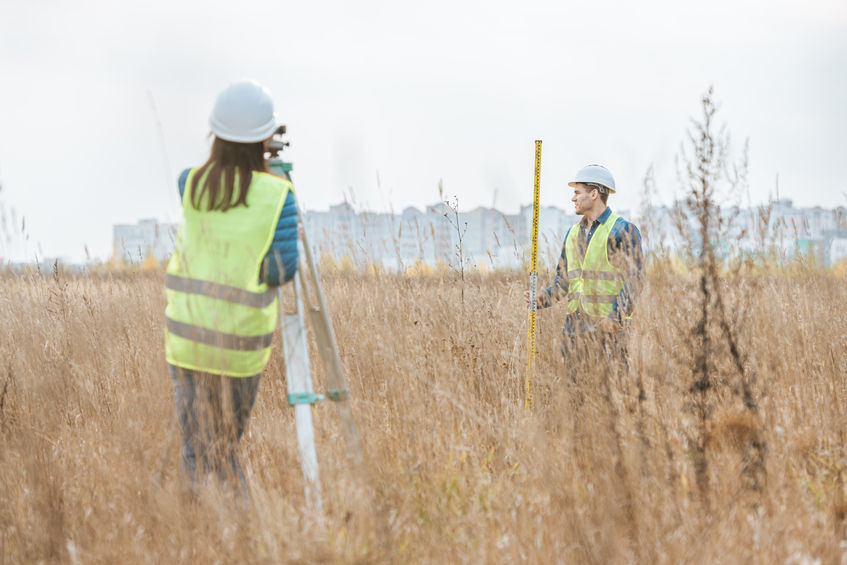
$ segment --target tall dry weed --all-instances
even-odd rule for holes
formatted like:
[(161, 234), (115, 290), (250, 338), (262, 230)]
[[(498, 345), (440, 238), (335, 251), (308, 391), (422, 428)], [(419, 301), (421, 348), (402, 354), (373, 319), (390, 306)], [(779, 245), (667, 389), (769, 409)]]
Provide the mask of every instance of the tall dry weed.
[[(711, 87), (701, 100), (702, 117), (692, 122), (686, 143), (682, 145), (678, 161), (680, 181), (686, 192), (686, 199), (677, 205), (676, 225), (690, 264), (694, 267), (696, 294), (691, 296), (697, 312), (690, 326), (686, 365), (692, 369), (688, 403), (698, 425), (689, 440), (693, 448), (695, 475), (700, 501), (708, 515), (713, 486), (709, 466), (712, 448), (726, 443), (714, 442), (714, 413), (732, 407), (734, 397), (741, 401), (741, 405), (730, 409), (745, 411), (736, 417), (747, 422), (745, 440), (738, 450), (741, 456), (743, 480), (752, 491), (763, 489), (767, 474), (766, 460), (767, 443), (759, 422), (755, 367), (748, 363), (748, 356), (739, 339), (739, 331), (745, 324), (749, 310), (746, 300), (733, 300), (727, 290), (727, 280), (738, 284), (742, 292), (751, 292), (752, 286), (739, 278), (739, 268), (728, 271), (722, 265), (728, 260), (727, 249), (719, 250), (718, 245), (729, 240), (728, 233), (734, 217), (724, 213), (720, 201), (722, 196), (741, 194), (746, 185), (747, 167), (747, 146), (738, 162), (731, 161), (729, 133), (715, 122), (718, 109)], [(734, 429), (734, 427), (717, 425), (717, 429)], [(697, 229), (690, 232), (691, 218)]]

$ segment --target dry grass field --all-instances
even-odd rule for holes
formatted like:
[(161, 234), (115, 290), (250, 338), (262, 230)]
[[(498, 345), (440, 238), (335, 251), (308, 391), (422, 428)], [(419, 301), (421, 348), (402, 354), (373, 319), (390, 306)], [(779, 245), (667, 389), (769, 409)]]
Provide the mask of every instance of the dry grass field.
[[(539, 313), (539, 350), (533, 412), (523, 409), (526, 326), (523, 274), (467, 275), (462, 308), (460, 280), (453, 273), (425, 276), (337, 274), (323, 278), (367, 462), (366, 477), (352, 473), (333, 406), (327, 401), (314, 408), (325, 515), (322, 525), (306, 513), (292, 411), (285, 402), (285, 377), (278, 340), (241, 451), (251, 489), (251, 508), (245, 517), (212, 481), (194, 506), (181, 501), (170, 382), (163, 355), (164, 278), (159, 274), (5, 275), (0, 278), (0, 427), (0, 563), (285, 563), (289, 562), (452, 563), (839, 563), (847, 550), (847, 502), (845, 496), (847, 405), (847, 283), (830, 274), (800, 268), (789, 276), (764, 273), (723, 277), (718, 290), (727, 310), (728, 326), (707, 323), (708, 342), (694, 330), (701, 309), (697, 281), (654, 267), (643, 292), (629, 344), (630, 370), (612, 375), (583, 369), (577, 379), (561, 361), (558, 344), (563, 305)], [(727, 346), (726, 328), (734, 335), (744, 379)], [(709, 388), (693, 387), (704, 358)]]

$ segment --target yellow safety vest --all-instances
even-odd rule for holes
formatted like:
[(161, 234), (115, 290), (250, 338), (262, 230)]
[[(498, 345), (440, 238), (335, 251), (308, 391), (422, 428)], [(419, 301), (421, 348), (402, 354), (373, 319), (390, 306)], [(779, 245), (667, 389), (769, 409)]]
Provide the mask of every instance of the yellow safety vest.
[(293, 190), (291, 183), (269, 173), (253, 172), (246, 201), (248, 205), (231, 208), (225, 212), (195, 209), (191, 203), (190, 188), (196, 168), (189, 172), (183, 197), (184, 221), (180, 227), (174, 253), (166, 270), (166, 356), (168, 363), (186, 369), (236, 377), (252, 376), (262, 372), (270, 357), (270, 347), (278, 316), (276, 289), (259, 282), (261, 264), (271, 245), (277, 222), (289, 191)]
[(598, 225), (593, 234), (584, 255), (580, 252), (578, 243), (580, 224), (576, 224), (569, 230), (565, 244), (569, 283), (568, 290), (568, 313), (574, 313), (578, 311), (590, 317), (608, 317), (612, 311), (612, 306), (616, 301), (623, 287), (623, 272), (609, 263), (607, 242), (612, 229), (619, 216), (613, 213), (604, 222)]

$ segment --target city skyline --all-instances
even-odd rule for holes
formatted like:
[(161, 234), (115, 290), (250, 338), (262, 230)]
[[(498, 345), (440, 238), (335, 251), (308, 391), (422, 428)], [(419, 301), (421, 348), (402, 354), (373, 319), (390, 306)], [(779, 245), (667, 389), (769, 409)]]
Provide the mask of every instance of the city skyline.
[[(43, 243), (31, 230), (31, 221), (29, 216), (7, 204), (3, 195), (8, 192), (0, 179), (0, 254), (0, 261), (26, 262), (45, 257), (61, 258), (65, 262), (81, 263), (91, 260), (106, 260), (114, 255), (113, 241), (104, 249), (104, 245), (85, 242), (79, 252), (64, 255), (48, 253), (51, 247)], [(628, 187), (617, 194), (610, 201), (611, 208), (623, 210), (637, 210), (644, 205), (645, 186), (650, 178), (652, 200), (650, 206), (672, 206), (679, 198), (680, 189), (670, 190), (656, 182), (652, 167), (649, 167), (637, 190)], [(350, 204), (358, 213), (386, 213), (395, 209), (413, 207), (424, 210), (432, 204), (398, 206), (390, 199), (382, 201), (380, 206), (373, 206), (370, 201), (358, 198), (355, 190), (343, 191), (343, 198), (338, 202)], [(734, 202), (724, 201), (725, 206), (745, 204), (755, 207), (786, 199), (784, 192), (780, 187), (779, 177), (775, 177), (773, 190), (764, 201), (754, 203), (749, 183), (744, 183), (743, 190), (734, 194)], [(542, 207), (557, 207), (567, 211), (572, 206), (570, 202), (571, 191), (569, 187), (551, 187), (549, 182), (542, 182), (541, 201)], [(154, 216), (138, 216), (124, 219), (123, 223), (128, 225), (150, 218), (165, 218), (161, 221), (175, 222), (182, 215), (179, 209), (176, 217), (166, 213)], [(477, 201), (468, 201), (464, 195), (450, 194), (450, 198), (457, 199), (462, 210), (492, 207)], [(502, 194), (499, 188), (491, 188), (489, 202), (504, 214), (515, 213), (515, 208), (501, 207), (498, 197)], [(331, 203), (323, 207), (310, 208), (308, 204), (311, 194), (306, 190), (306, 195), (298, 193), (299, 204), (311, 212), (323, 212), (336, 205)], [(810, 204), (804, 207), (830, 209), (847, 204), (847, 191), (833, 198), (833, 207)], [(634, 203), (634, 207), (619, 207), (620, 203)], [(440, 190), (441, 180), (433, 191), (433, 196)], [(523, 210), (528, 204), (518, 204), (517, 210)], [(794, 198), (786, 198), (796, 202), (803, 208), (803, 203)], [(666, 194), (671, 194), (673, 198), (665, 198)], [(429, 202), (438, 202), (434, 198)], [(542, 165), (542, 172), (546, 170)]]
[[(308, 241), (318, 257), (349, 258), (356, 264), (379, 264), (394, 269), (418, 263), (458, 265), (460, 256), (468, 266), (497, 268), (518, 266), (525, 258), (531, 235), (532, 205), (523, 205), (517, 214), (509, 214), (494, 208), (479, 206), (470, 210), (457, 209), (454, 202), (436, 202), (422, 210), (409, 206), (398, 212), (379, 212), (355, 209), (349, 202), (341, 202), (324, 211), (305, 210), (304, 219)], [(795, 207), (791, 199), (780, 199), (765, 207), (723, 207), (721, 212), (726, 221), (718, 247), (729, 253), (760, 253), (763, 248), (773, 248), (786, 257), (798, 255), (814, 256), (825, 266), (847, 257), (847, 207)], [(652, 205), (649, 209), (634, 211), (620, 209), (615, 212), (637, 223), (644, 236), (644, 248), (647, 253), (680, 252), (686, 244), (698, 240), (696, 217), (686, 214), (688, 233), (683, 235), (674, 217), (681, 210), (675, 205)], [(131, 264), (141, 264), (149, 254), (162, 263), (170, 255), (178, 226), (146, 219), (131, 225), (114, 225), (113, 230), (113, 256)], [(554, 264), (567, 229), (580, 220), (579, 216), (555, 206), (542, 206), (539, 211), (539, 257)]]
[[(159, 261), (163, 256), (167, 237), (161, 226), (173, 225), (173, 234), (179, 222), (168, 222), (155, 218), (140, 218), (134, 223), (112, 224), (110, 253), (99, 256), (90, 255), (81, 261), (37, 252), (29, 259), (17, 260), (7, 255), (0, 254), (0, 260), (4, 263), (32, 263), (37, 259), (51, 262), (58, 258), (65, 263), (82, 264), (88, 262), (104, 262), (122, 254), (125, 262), (142, 262), (145, 254), (139, 252), (138, 241), (147, 241), (148, 236), (141, 233), (145, 230), (159, 234), (156, 245)], [(573, 214), (569, 207), (565, 208), (551, 204), (541, 204), (539, 228), (542, 238), (560, 237), (566, 227), (578, 221), (579, 217)], [(810, 213), (847, 215), (847, 208), (842, 205), (831, 207), (797, 205), (793, 199), (784, 198), (749, 207), (726, 204), (721, 208), (754, 211), (771, 206)], [(346, 206), (353, 215), (375, 218), (389, 216), (393, 213), (368, 209), (346, 199), (323, 210), (304, 209), (307, 225), (316, 224), (315, 219)], [(531, 204), (523, 204), (516, 213), (481, 205), (468, 209), (458, 200), (460, 215), (464, 216), (483, 211), (491, 211), (506, 218), (531, 217)], [(437, 200), (424, 207), (406, 206), (399, 212), (393, 212), (400, 218), (409, 211), (415, 214), (425, 214), (446, 204)], [(610, 201), (609, 205), (615, 212), (634, 219), (641, 219), (644, 215), (643, 204), (634, 210), (618, 208)], [(649, 206), (655, 211), (670, 211), (677, 203), (658, 203), (650, 202)], [(9, 220), (8, 214), (3, 223), (2, 237), (6, 240), (7, 248), (9, 238), (20, 237), (21, 234), (11, 234), (8, 228)], [(114, 231), (119, 228), (126, 230), (125, 242), (119, 244)], [(513, 220), (518, 229), (526, 231), (528, 226), (526, 222)], [(9, 213), (0, 206), (0, 214)], [(311, 241), (320, 241), (313, 237)]]

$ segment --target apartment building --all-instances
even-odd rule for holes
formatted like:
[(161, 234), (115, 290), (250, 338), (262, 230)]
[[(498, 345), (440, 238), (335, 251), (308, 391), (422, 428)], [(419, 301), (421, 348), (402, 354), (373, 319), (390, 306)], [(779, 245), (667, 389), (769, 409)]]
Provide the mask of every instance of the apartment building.
[(121, 224), (113, 226), (113, 257), (127, 264), (142, 264), (148, 256), (152, 256), (160, 263), (165, 262), (173, 252), (178, 224), (162, 223), (154, 219), (142, 219), (136, 224)]

